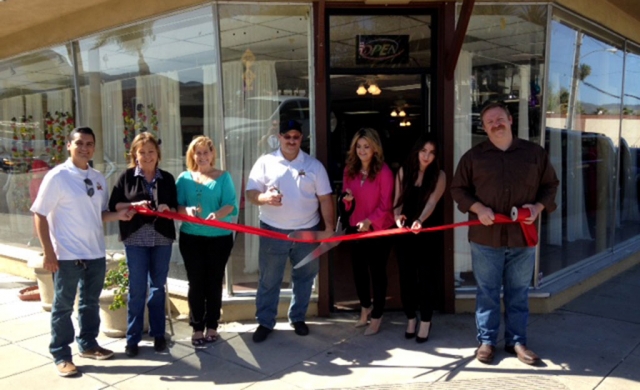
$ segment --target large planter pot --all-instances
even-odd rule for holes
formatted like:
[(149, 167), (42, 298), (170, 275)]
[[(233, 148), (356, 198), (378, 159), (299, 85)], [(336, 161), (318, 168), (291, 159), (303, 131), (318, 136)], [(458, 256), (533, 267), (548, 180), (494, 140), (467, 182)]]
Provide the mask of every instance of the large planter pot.
[(117, 338), (121, 338), (126, 335), (127, 323), (127, 310), (126, 306), (115, 310), (110, 310), (109, 307), (114, 301), (114, 290), (103, 290), (100, 297), (100, 321), (101, 319), (100, 328), (101, 332), (108, 337)]
[[(109, 289), (107, 290), (103, 290), (100, 297), (100, 320), (101, 318), (100, 330), (105, 336), (113, 338), (121, 338), (125, 337), (127, 328), (127, 308), (125, 306), (116, 310), (109, 309), (109, 306), (113, 303), (114, 297), (114, 289)], [(149, 327), (148, 320), (148, 313), (146, 307), (145, 310), (143, 331), (147, 332)], [(127, 298), (125, 295), (124, 299), (127, 303)]]
[(51, 272), (43, 268), (34, 268), (34, 271), (38, 286), (42, 308), (46, 311), (51, 311), (53, 301), (54, 297), (54, 288), (53, 277)]

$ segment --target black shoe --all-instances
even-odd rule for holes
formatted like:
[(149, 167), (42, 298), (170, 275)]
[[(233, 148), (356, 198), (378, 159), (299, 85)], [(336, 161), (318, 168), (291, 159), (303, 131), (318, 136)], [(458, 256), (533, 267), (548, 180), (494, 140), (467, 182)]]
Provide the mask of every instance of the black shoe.
[(420, 322), (416, 321), (416, 325), (413, 332), (407, 332), (405, 331), (404, 335), (405, 339), (411, 339), (415, 337), (416, 335), (416, 330), (419, 325), (419, 323)]
[[(429, 336), (431, 332), (433, 327), (433, 323), (431, 322), (430, 321), (429, 330), (429, 334), (424, 338), (420, 337), (416, 335), (416, 343), (420, 343), (419, 344), (427, 342), (429, 338)], [(418, 328), (419, 330), (419, 326), (418, 324)]]
[(154, 348), (156, 352), (161, 352), (165, 351), (167, 346), (166, 341), (167, 340), (163, 337), (156, 337), (154, 340)]
[(254, 333), (252, 337), (253, 341), (257, 343), (259, 343), (265, 341), (270, 333), (272, 332), (272, 329), (270, 329), (261, 325), (259, 325), (259, 326)]
[(129, 357), (134, 357), (138, 355), (139, 350), (138, 345), (127, 345), (125, 348), (125, 354)]
[(295, 333), (300, 336), (305, 336), (309, 334), (309, 329), (305, 322), (303, 321), (298, 321), (290, 324), (291, 327), (294, 328)]

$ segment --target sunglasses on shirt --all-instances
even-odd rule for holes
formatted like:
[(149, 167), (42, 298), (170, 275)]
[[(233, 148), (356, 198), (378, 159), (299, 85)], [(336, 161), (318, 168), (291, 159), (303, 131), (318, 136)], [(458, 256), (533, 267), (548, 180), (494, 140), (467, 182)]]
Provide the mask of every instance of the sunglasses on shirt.
[(87, 195), (90, 197), (92, 197), (95, 193), (92, 180), (88, 179), (90, 178), (85, 178), (84, 181), (86, 189)]

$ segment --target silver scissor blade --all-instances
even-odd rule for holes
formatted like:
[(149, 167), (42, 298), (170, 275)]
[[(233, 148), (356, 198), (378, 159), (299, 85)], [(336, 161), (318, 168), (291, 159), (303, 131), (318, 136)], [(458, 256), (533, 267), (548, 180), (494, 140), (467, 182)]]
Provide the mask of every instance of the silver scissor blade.
[(292, 268), (297, 269), (318, 258), (323, 254), (327, 252), (338, 245), (341, 242), (337, 241), (333, 242), (322, 243)]

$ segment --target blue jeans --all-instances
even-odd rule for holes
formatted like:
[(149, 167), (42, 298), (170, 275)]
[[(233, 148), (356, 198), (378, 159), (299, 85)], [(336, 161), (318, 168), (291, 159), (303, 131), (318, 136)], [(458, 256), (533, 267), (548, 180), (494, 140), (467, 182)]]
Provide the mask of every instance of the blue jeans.
[[(280, 291), (286, 264), (288, 257), (294, 266), (315, 248), (317, 244), (294, 243), (290, 241), (260, 237), (259, 264), (260, 277), (256, 300), (256, 317), (259, 324), (270, 329), (275, 327)], [(319, 270), (319, 261), (315, 260), (298, 269), (292, 269), (291, 274), (293, 286), (293, 295), (289, 309), (288, 315), (290, 323), (304, 321), (309, 303), (314, 280)], [(289, 234), (295, 230), (284, 230), (276, 228), (261, 222), (260, 227), (264, 229), (285, 234)], [(319, 230), (318, 226), (305, 230)]]
[(528, 291), (532, 280), (535, 260), (535, 247), (510, 248), (506, 247), (494, 248), (470, 242), (473, 271), (477, 286), (476, 309), (476, 323), (478, 331), (477, 340), (482, 344), (496, 345), (499, 331), (501, 307), (500, 302), (500, 292), (503, 285), (503, 297), (505, 309), (504, 317), (505, 323), (505, 345), (513, 346), (518, 344), (527, 345), (526, 330), (528, 318)]
[(149, 311), (149, 335), (153, 337), (165, 337), (166, 320), (165, 315), (165, 304), (166, 300), (165, 289), (172, 249), (171, 245), (145, 247), (141, 246), (125, 246), (126, 255), (129, 272), (129, 289), (127, 309), (128, 319), (127, 334), (126, 332), (127, 345), (136, 345), (141, 341), (143, 331), (145, 299), (147, 295), (147, 287), (149, 291), (147, 303)]
[(79, 289), (79, 297), (78, 320), (81, 333), (75, 338), (81, 352), (94, 348), (98, 345), (96, 338), (99, 333), (100, 320), (99, 313), (99, 297), (104, 285), (105, 273), (105, 258), (90, 260), (65, 260), (59, 261), (59, 270), (53, 274), (54, 284), (54, 298), (51, 313), (51, 340), (49, 348), (56, 364), (66, 361), (72, 361), (72, 357), (70, 345), (74, 340), (75, 332), (71, 318), (76, 294)]

